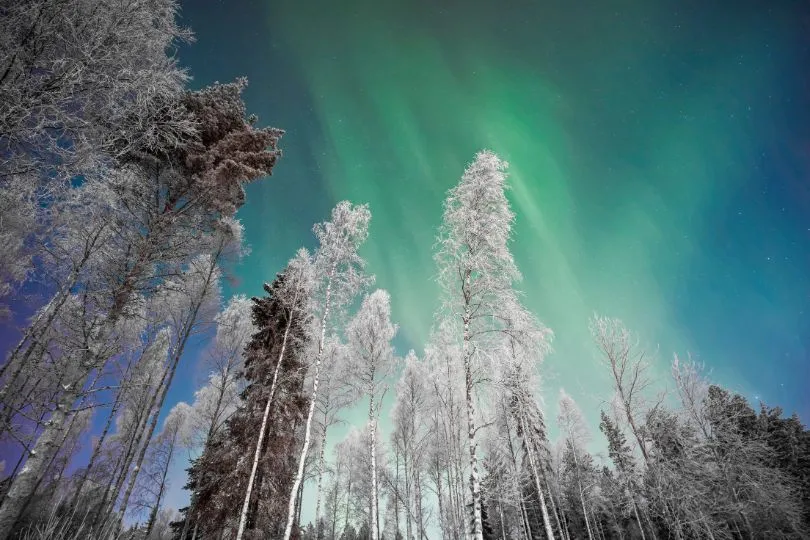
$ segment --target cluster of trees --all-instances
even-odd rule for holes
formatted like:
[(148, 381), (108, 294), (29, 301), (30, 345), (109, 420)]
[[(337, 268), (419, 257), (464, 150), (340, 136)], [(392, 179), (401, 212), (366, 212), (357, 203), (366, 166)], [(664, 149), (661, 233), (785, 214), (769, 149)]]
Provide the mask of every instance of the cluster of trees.
[[(236, 211), (244, 202), (243, 185), (270, 174), (278, 155), (279, 129), (257, 129), (240, 96), (244, 81), (187, 92), (185, 74), (174, 62), (172, 46), (191, 35), (175, 25), (176, 5), (172, 0), (32, 0), (1, 8), (0, 46), (9, 51), (0, 68), (0, 235), (6, 249), (0, 255), (0, 295), (7, 298), (33, 288), (48, 294), (0, 368), (0, 438), (18, 450), (0, 487), (0, 537), (85, 538), (163, 538), (450, 539), (765, 538), (801, 538), (810, 530), (810, 434), (797, 418), (764, 406), (755, 412), (744, 399), (706, 381), (696, 363), (674, 359), (670, 394), (657, 394), (645, 351), (619, 320), (596, 316), (591, 321), (592, 340), (613, 383), (599, 417), (602, 445), (593, 439), (589, 423), (572, 397), (560, 391), (555, 441), (550, 439), (539, 395), (539, 369), (554, 335), (521, 303), (520, 275), (509, 248), (514, 217), (506, 196), (507, 164), (488, 150), (478, 153), (447, 197), (434, 255), (442, 298), (424, 354), (398, 357), (391, 343), (399, 329), (391, 320), (391, 297), (374, 283), (359, 252), (369, 233), (370, 209), (345, 201), (337, 204), (328, 220), (315, 226), (316, 248), (298, 251), (259, 297), (221, 299), (220, 282), (245, 251)], [(167, 394), (191, 340), (208, 335), (206, 381), (190, 402), (167, 409)], [(194, 456), (188, 471), (189, 504), (176, 515), (165, 501), (171, 463), (187, 450)], [(360, 406), (365, 420), (336, 445), (328, 445), (330, 429)], [(302, 525), (303, 492), (307, 483), (316, 489), (314, 521)], [(386, 395), (392, 403), (386, 430), (378, 428)]]
[[(706, 381), (697, 363), (674, 358), (670, 393), (658, 393), (644, 349), (619, 320), (596, 316), (589, 322), (595, 350), (613, 385), (598, 416), (601, 442), (594, 442), (589, 423), (571, 395), (560, 390), (555, 440), (550, 440), (539, 396), (538, 371), (553, 336), (522, 304), (517, 284), (520, 276), (508, 248), (513, 218), (505, 194), (507, 164), (486, 150), (477, 155), (445, 202), (436, 255), (442, 297), (433, 332), (421, 358), (413, 351), (397, 359), (391, 344), (398, 328), (390, 320), (390, 297), (384, 290), (368, 291), (371, 281), (358, 254), (370, 220), (367, 208), (342, 201), (334, 210), (330, 221), (315, 226), (318, 245), (314, 252), (299, 251), (273, 283), (265, 285), (266, 297), (252, 299), (255, 332), (245, 351), (244, 387), (236, 409), (189, 469), (191, 503), (173, 524), (175, 538), (425, 539), (430, 538), (571, 539), (644, 538), (801, 538), (807, 534), (810, 503), (810, 434), (797, 418), (764, 406), (756, 413), (744, 399)], [(327, 452), (330, 428), (357, 405), (368, 411), (367, 419)], [(315, 519), (304, 527), (301, 518), (303, 485), (308, 482), (315, 488)], [(378, 429), (382, 399), (390, 389), (394, 394), (385, 439)]]
[[(8, 318), (10, 299), (16, 294), (19, 306), (31, 290), (48, 298), (22, 329), (19, 343), (12, 345), (0, 370), (0, 432), (5, 450), (5, 472), (0, 495), (0, 538), (37, 533), (45, 537), (114, 537), (125, 525), (125, 514), (143, 514), (145, 535), (169, 518), (161, 513), (168, 467), (188, 435), (188, 424), (199, 424), (205, 412), (218, 427), (233, 405), (238, 391), (234, 367), (252, 330), (246, 299), (234, 299), (220, 315), (220, 281), (243, 252), (242, 227), (233, 216), (244, 201), (244, 184), (269, 175), (278, 157), (280, 130), (256, 127), (241, 98), (244, 80), (188, 92), (186, 74), (173, 58), (177, 42), (190, 39), (190, 33), (176, 24), (177, 3), (172, 0), (36, 0), (6, 3), (0, 9), (0, 232), (4, 247), (0, 260), (0, 301)], [(178, 406), (158, 425), (168, 391), (190, 339), (216, 325), (216, 340), (211, 356), (218, 369), (194, 411)], [(90, 446), (88, 460), (82, 465), (71, 462), (82, 446)]]

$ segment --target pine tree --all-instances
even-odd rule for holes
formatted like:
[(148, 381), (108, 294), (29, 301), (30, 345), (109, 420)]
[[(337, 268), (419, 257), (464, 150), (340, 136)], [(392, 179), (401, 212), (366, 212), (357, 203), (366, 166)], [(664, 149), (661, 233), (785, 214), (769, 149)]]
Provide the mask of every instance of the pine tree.
[(627, 498), (628, 502), (636, 521), (640, 534), (644, 538), (644, 530), (636, 499), (636, 492), (635, 465), (631, 450), (627, 443), (626, 438), (617, 425), (605, 412), (601, 410), (601, 421), (599, 427), (606, 438), (608, 443), (608, 453), (616, 468), (618, 474), (623, 495)]

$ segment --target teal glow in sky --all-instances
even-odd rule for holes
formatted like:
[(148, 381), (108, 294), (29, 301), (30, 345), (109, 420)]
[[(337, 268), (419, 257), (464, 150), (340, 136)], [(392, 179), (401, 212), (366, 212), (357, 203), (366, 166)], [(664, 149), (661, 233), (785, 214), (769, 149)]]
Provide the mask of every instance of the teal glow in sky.
[[(594, 421), (608, 393), (607, 377), (597, 369), (587, 331), (587, 318), (595, 311), (623, 319), (657, 354), (659, 372), (666, 375), (673, 351), (705, 361), (714, 381), (810, 418), (810, 187), (810, 21), (800, 1), (766, 2), (627, 1), (618, 3), (546, 1), (470, 2), (242, 0), (225, 2), (183, 2), (184, 21), (197, 33), (197, 43), (179, 52), (198, 86), (246, 74), (252, 83), (246, 93), (248, 107), (262, 122), (288, 130), (281, 144), (285, 153), (271, 179), (250, 186), (247, 204), (240, 212), (253, 251), (238, 271), (236, 291), (256, 295), (301, 245), (312, 246), (311, 225), (326, 218), (332, 205), (341, 199), (370, 203), (373, 216), (369, 241), (364, 251), (379, 286), (391, 291), (394, 318), (401, 326), (400, 353), (413, 346), (420, 353), (437, 304), (432, 247), (444, 197), (478, 149), (491, 148), (511, 163), (510, 198), (517, 216), (514, 247), (528, 304), (555, 333), (554, 352), (544, 364), (545, 393), (552, 402), (563, 385)], [(193, 389), (177, 389), (179, 399)]]

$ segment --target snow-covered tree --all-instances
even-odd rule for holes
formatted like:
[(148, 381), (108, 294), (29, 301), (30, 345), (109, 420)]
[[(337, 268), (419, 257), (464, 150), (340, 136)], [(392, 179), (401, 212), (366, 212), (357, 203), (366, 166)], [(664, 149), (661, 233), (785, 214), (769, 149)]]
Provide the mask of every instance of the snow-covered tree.
[(463, 426), (466, 415), (463, 398), (465, 391), (465, 381), (463, 365), (460, 360), (461, 348), (455, 338), (455, 331), (447, 321), (442, 321), (433, 332), (425, 348), (425, 361), (431, 383), (429, 406), (433, 428), (430, 435), (430, 445), (433, 449), (432, 462), (432, 477), (439, 501), (447, 502), (440, 507), (441, 521), (446, 535), (451, 537), (461, 531), (467, 531), (469, 527), (465, 514), (464, 494), (466, 490), (465, 467), (464, 446), (465, 430)]
[(203, 449), (222, 427), (229, 416), (233, 413), (237, 406), (242, 383), (240, 376), (244, 361), (244, 350), (256, 330), (251, 319), (252, 302), (243, 295), (235, 295), (215, 318), (216, 330), (213, 345), (207, 354), (205, 365), (210, 371), (205, 385), (196, 391), (189, 422), (192, 429), (192, 446)]
[(373, 540), (377, 540), (380, 534), (378, 509), (379, 487), (377, 483), (377, 419), (380, 402), (390, 383), (389, 379), (396, 365), (391, 341), (395, 336), (397, 328), (390, 320), (390, 296), (385, 290), (377, 290), (364, 298), (356, 315), (348, 324), (346, 328), (349, 350), (349, 361), (347, 367), (355, 384), (369, 399), (368, 417), (369, 455), (372, 482), (371, 535)]
[[(310, 317), (309, 310), (311, 304), (315, 278), (312, 262), (309, 253), (302, 248), (288, 264), (273, 290), (273, 300), (279, 309), (278, 317), (284, 328), (281, 344), (275, 364), (256, 445), (252, 466), (240, 515), (237, 540), (241, 539), (245, 529), (251, 497), (261, 454), (272, 404), (285, 357), (291, 328), (295, 324), (303, 328)], [(265, 289), (270, 292), (266, 285)]]
[(49, 234), (52, 205), (71, 189), (70, 179), (78, 175), (90, 175), (140, 152), (167, 153), (193, 137), (193, 121), (180, 102), (187, 76), (173, 55), (175, 46), (190, 39), (190, 32), (176, 25), (178, 6), (174, 0), (150, 0), (133, 2), (122, 0), (79, 0), (68, 2), (35, 0), (4, 5), (0, 26), (0, 49), (4, 52), (0, 67), (0, 213), (2, 220), (0, 235), (4, 248), (0, 258), (0, 301), (33, 270), (30, 256), (43, 254), (38, 241)]
[(499, 346), (498, 332), (504, 326), (500, 314), (505, 303), (511, 303), (514, 296), (513, 284), (520, 276), (508, 246), (511, 236), (514, 217), (506, 197), (506, 163), (491, 151), (481, 151), (466, 169), (459, 184), (450, 190), (444, 204), (443, 223), (439, 233), (436, 259), (439, 270), (439, 281), (443, 290), (443, 316), (449, 319), (457, 330), (457, 338), (461, 344), (461, 358), (464, 370), (467, 423), (467, 444), (470, 470), (469, 481), (473, 514), (471, 535), (477, 540), (482, 540), (481, 497), (476, 433), (481, 421), (475, 410), (476, 389)]
[(318, 456), (316, 464), (316, 473), (317, 479), (315, 521), (316, 532), (320, 535), (324, 534), (323, 528), (324, 522), (321, 512), (323, 485), (326, 463), (325, 457), (327, 444), (328, 429), (342, 420), (337, 416), (346, 407), (356, 401), (358, 394), (357, 389), (352, 386), (352, 373), (348, 367), (351, 363), (348, 349), (345, 344), (341, 343), (338, 337), (334, 335), (327, 337), (324, 347), (322, 370), (322, 382), (320, 386), (317, 407), (318, 413), (317, 422), (319, 430), (318, 451)]
[(331, 318), (334, 312), (349, 304), (369, 280), (364, 271), (365, 263), (357, 251), (367, 237), (370, 213), (366, 205), (356, 206), (344, 200), (333, 209), (330, 221), (316, 225), (313, 230), (320, 244), (314, 255), (316, 286), (312, 301), (313, 309), (318, 328), (317, 347), (312, 364), (310, 403), (304, 430), (304, 441), (299, 457), (298, 471), (289, 498), (287, 522), (283, 540), (289, 540), (295, 525), (296, 502), (303, 477), (304, 469), (311, 442), (311, 431), (318, 394), (325, 341), (327, 330), (332, 328), (333, 322)]
[[(107, 195), (95, 199), (105, 210), (97, 215), (105, 218), (112, 232), (77, 269), (70, 263), (67, 281), (57, 288), (57, 295), (34, 321), (37, 332), (26, 331), (22, 343), (13, 350), (3, 369), (4, 384), (0, 392), (4, 396), (9, 394), (9, 381), (18, 380), (26, 370), (37, 368), (50, 360), (38, 343), (67, 303), (60, 299), (76, 288), (82, 291), (80, 317), (74, 334), (84, 336), (85, 344), (68, 350), (61, 356), (65, 370), (50, 416), (28, 451), (25, 467), (16, 475), (0, 509), (0, 537), (7, 534), (58, 448), (63, 433), (94, 374), (103, 369), (110, 359), (122, 351), (122, 339), (133, 332), (128, 329), (150, 296), (168, 279), (201, 255), (210, 254), (223, 228), (233, 230), (226, 221), (244, 201), (243, 184), (269, 174), (279, 154), (275, 147), (281, 132), (273, 129), (257, 129), (246, 115), (240, 94), (245, 82), (221, 85), (183, 95), (179, 103), (195, 121), (196, 137), (168, 155), (154, 155), (144, 152), (132, 157), (123, 167), (130, 172), (130, 182), (121, 181), (114, 186), (104, 182), (86, 182), (74, 190), (92, 195), (96, 189)], [(74, 287), (68, 287), (74, 275), (80, 278)]]
[(160, 318), (168, 322), (174, 338), (170, 347), (168, 363), (162, 375), (158, 390), (152, 397), (148, 409), (151, 415), (141, 439), (140, 446), (120, 507), (120, 512), (123, 517), (126, 513), (130, 497), (135, 487), (141, 467), (156, 430), (159, 416), (186, 346), (190, 338), (203, 327), (210, 325), (215, 318), (220, 301), (220, 291), (218, 262), (223, 249), (233, 239), (228, 233), (224, 233), (218, 242), (215, 254), (198, 257), (191, 262), (185, 273), (167, 280), (165, 284), (157, 293), (157, 302), (161, 307)]
[(180, 450), (184, 447), (183, 441), (190, 441), (190, 427), (189, 422), (192, 411), (188, 404), (181, 402), (172, 408), (164, 421), (162, 429), (149, 446), (142, 473), (139, 475), (133, 502), (133, 510), (137, 513), (146, 513), (148, 517), (144, 532), (144, 537), (149, 538), (155, 525), (169, 485), (167, 479), (170, 466)]
[[(412, 349), (405, 358), (403, 372), (396, 386), (396, 396), (391, 412), (393, 426), (392, 437), (392, 451), (401, 456), (403, 468), (402, 481), (396, 486), (395, 495), (404, 508), (406, 538), (412, 538), (415, 524), (417, 538), (422, 538), (425, 529), (424, 508), (429, 459), (426, 455), (433, 425), (433, 416), (430, 409), (432, 385), (427, 367), (416, 356)], [(399, 476), (399, 462), (395, 463), (395, 476)]]
[(627, 424), (641, 454), (645, 465), (648, 464), (649, 458), (641, 424), (643, 416), (652, 408), (647, 402), (649, 392), (654, 383), (650, 375), (650, 366), (644, 350), (640, 348), (638, 341), (623, 324), (620, 320), (595, 315), (590, 322), (591, 333), (601, 353), (600, 361), (607, 369), (610, 374), (622, 421)]
[(564, 456), (571, 460), (573, 479), (575, 483), (586, 529), (589, 540), (593, 540), (594, 536), (589, 516), (590, 511), (587, 503), (589, 486), (585, 477), (587, 470), (584, 461), (591, 457), (587, 454), (586, 447), (590, 440), (590, 435), (585, 420), (579, 407), (573, 399), (564, 389), (560, 389), (557, 422), (565, 444)]

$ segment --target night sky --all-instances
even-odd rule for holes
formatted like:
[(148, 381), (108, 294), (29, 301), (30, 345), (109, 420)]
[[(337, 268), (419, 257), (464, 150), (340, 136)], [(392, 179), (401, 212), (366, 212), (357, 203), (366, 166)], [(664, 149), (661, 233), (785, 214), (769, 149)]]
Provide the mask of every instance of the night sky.
[[(542, 367), (548, 414), (554, 415), (558, 387), (566, 387), (594, 424), (601, 404), (610, 397), (607, 375), (598, 369), (586, 326), (593, 311), (623, 319), (655, 355), (656, 371), (665, 377), (674, 351), (701, 359), (719, 384), (810, 418), (810, 124), (810, 11), (804, 1), (632, 1), (612, 2), (522, 1), (369, 1), (327, 2), (301, 0), (213, 2), (183, 1), (183, 23), (193, 28), (198, 42), (179, 51), (181, 61), (191, 70), (195, 87), (244, 75), (251, 81), (245, 99), (262, 124), (285, 128), (284, 155), (270, 179), (252, 185), (241, 214), (252, 249), (228, 291), (256, 295), (301, 245), (313, 248), (312, 223), (326, 219), (331, 206), (341, 199), (370, 203), (373, 217), (365, 254), (379, 286), (391, 291), (394, 318), (402, 327), (396, 346), (403, 355), (411, 346), (421, 353), (438, 300), (432, 249), (445, 191), (455, 183), (477, 150), (489, 147), (511, 163), (510, 198), (517, 216), (513, 249), (522, 273), (526, 304), (555, 332), (554, 350)], [(173, 391), (174, 399), (188, 399), (203, 374), (188, 374)]]

